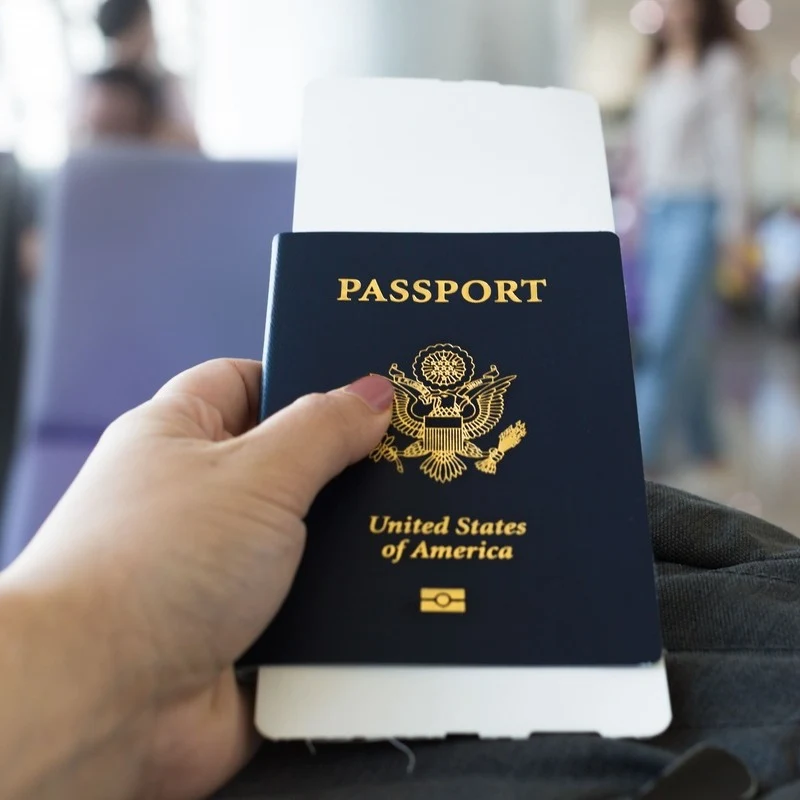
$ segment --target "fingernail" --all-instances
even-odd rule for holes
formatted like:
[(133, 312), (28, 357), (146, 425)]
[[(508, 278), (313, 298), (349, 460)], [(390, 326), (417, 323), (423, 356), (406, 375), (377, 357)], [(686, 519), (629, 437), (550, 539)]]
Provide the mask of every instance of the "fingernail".
[(369, 375), (358, 380), (345, 388), (345, 392), (356, 396), (377, 413), (383, 413), (391, 407), (394, 395), (393, 384), (387, 379), (378, 375)]

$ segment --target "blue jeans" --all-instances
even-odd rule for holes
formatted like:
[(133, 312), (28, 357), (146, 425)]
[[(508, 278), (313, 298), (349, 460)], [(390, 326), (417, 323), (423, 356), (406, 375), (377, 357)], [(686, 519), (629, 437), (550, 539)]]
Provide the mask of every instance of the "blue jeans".
[(715, 225), (717, 205), (713, 198), (686, 198), (653, 199), (648, 205), (645, 228), (643, 270), (643, 312), (639, 335), (640, 362), (636, 378), (637, 397), (643, 456), (646, 468), (662, 467), (666, 442), (673, 431), (683, 436), (693, 458), (709, 460), (719, 456), (719, 448), (712, 408), (711, 341), (715, 267), (717, 252)]

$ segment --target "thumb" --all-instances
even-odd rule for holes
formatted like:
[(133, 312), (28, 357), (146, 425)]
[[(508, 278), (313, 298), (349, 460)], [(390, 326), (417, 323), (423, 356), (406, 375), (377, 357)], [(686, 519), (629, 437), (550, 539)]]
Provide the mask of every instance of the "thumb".
[(389, 426), (394, 393), (392, 383), (384, 377), (371, 374), (346, 387), (328, 393), (305, 396), (279, 412), (239, 439), (250, 462), (249, 469), (268, 483), (270, 494), (286, 508), (303, 518), (320, 489), (348, 466), (364, 458), (378, 443)]

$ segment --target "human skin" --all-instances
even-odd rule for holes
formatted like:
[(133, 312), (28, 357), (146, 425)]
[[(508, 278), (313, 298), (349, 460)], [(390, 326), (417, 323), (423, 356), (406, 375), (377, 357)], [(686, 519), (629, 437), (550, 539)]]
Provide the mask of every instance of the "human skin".
[(257, 425), (260, 364), (247, 361), (212, 361), (178, 376), (148, 402), (112, 423), (76, 480), (25, 552), (0, 577), (0, 795), (5, 799), (192, 800), (208, 796), (243, 766), (256, 748), (251, 699), (236, 681), (232, 665), (275, 616), (290, 587), (305, 544), (304, 516), (319, 489), (346, 466), (364, 457), (378, 442), (389, 425), (393, 389), (387, 380), (372, 375), (334, 392), (304, 398)]

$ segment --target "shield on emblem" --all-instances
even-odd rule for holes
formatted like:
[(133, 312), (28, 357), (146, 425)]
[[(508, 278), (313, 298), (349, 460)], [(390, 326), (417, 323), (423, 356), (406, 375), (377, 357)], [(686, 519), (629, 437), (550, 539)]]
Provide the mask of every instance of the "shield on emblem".
[(449, 452), (456, 453), (463, 450), (463, 419), (459, 417), (438, 417), (426, 416), (424, 422), (425, 426), (423, 441), (426, 452)]

